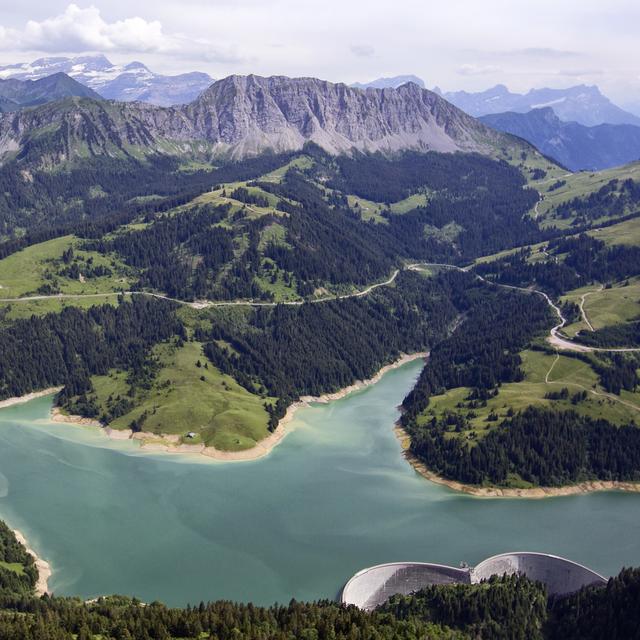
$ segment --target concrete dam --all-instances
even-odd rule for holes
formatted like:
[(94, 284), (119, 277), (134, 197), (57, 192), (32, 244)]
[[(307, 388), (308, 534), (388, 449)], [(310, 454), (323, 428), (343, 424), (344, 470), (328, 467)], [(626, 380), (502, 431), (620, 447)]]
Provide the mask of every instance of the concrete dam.
[(542, 582), (550, 595), (564, 595), (572, 593), (585, 586), (594, 585), (606, 585), (607, 579), (584, 566), (561, 557), (542, 553), (528, 552), (511, 552), (491, 557), (481, 562), (475, 567), (464, 567), (458, 568), (430, 563), (410, 562), (400, 562), (377, 565), (358, 572), (347, 582), (342, 591), (341, 600), (342, 604), (353, 604), (364, 610), (371, 610), (384, 603), (392, 596), (398, 594), (407, 595), (431, 585), (466, 584), (476, 584), (495, 575), (523, 574), (532, 580)]

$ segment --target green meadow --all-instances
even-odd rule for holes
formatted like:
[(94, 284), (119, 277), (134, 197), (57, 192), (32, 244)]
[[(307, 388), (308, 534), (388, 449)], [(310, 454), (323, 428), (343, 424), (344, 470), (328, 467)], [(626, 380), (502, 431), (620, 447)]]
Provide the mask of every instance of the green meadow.
[[(131, 271), (113, 256), (104, 256), (97, 252), (80, 249), (81, 241), (73, 236), (65, 236), (30, 246), (1, 260), (0, 261), (0, 298), (13, 298), (37, 294), (40, 287), (48, 285), (53, 288), (55, 293), (74, 294), (90, 294), (115, 292), (125, 290), (130, 286), (132, 277)], [(80, 276), (74, 279), (60, 274), (65, 265), (62, 260), (63, 252), (73, 248), (74, 258), (78, 261)], [(88, 265), (107, 268), (112, 272), (110, 276), (86, 278), (82, 277), (82, 268)]]
[[(457, 433), (449, 433), (447, 437), (460, 437), (472, 442), (484, 436), (512, 412), (517, 412), (529, 406), (550, 407), (560, 410), (573, 410), (582, 415), (598, 418), (605, 418), (615, 424), (626, 424), (640, 419), (640, 393), (624, 393), (619, 397), (608, 394), (600, 387), (597, 375), (589, 364), (572, 357), (534, 350), (526, 350), (521, 353), (525, 378), (522, 382), (504, 384), (499, 387), (497, 395), (488, 399), (485, 405), (469, 409), (467, 399), (472, 389), (464, 387), (452, 389), (441, 395), (432, 396), (428, 407), (417, 421), (422, 424), (450, 412), (460, 412), (467, 416), (470, 410), (476, 415), (470, 419), (471, 429)], [(550, 393), (561, 391), (564, 387), (568, 389), (569, 397), (565, 399), (550, 399), (544, 396)], [(587, 391), (587, 398), (572, 403), (572, 396), (583, 391)], [(638, 408), (633, 408), (622, 401), (631, 404)]]
[[(268, 435), (268, 415), (264, 407), (265, 402), (272, 402), (272, 398), (264, 398), (241, 387), (232, 377), (223, 374), (208, 362), (202, 351), (202, 344), (195, 342), (187, 342), (178, 347), (174, 343), (158, 345), (153, 351), (160, 368), (149, 389), (136, 391), (132, 399), (136, 406), (110, 423), (113, 429), (129, 429), (133, 421), (139, 421), (143, 413), (147, 416), (142, 425), (142, 430), (158, 435), (165, 434), (178, 436), (182, 442), (212, 446), (218, 449), (234, 451), (250, 448)], [(104, 376), (96, 376), (92, 379), (97, 403), (103, 410), (118, 398), (130, 398), (127, 374), (115, 370)], [(195, 438), (186, 438), (188, 431), (197, 434)]]

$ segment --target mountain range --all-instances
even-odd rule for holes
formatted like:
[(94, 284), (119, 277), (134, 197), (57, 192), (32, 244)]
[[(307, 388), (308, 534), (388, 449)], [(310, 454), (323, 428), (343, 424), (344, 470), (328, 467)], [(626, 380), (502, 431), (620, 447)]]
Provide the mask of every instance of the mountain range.
[(350, 85), (351, 87), (360, 89), (375, 88), (381, 89), (384, 88), (397, 88), (404, 84), (411, 82), (425, 89), (424, 81), (415, 75), (398, 75), (400, 76), (388, 77), (382, 77), (367, 83), (359, 83), (357, 82)]
[(41, 58), (30, 63), (22, 63), (0, 66), (0, 79), (39, 80), (56, 73), (64, 73), (91, 89), (104, 98), (122, 101), (143, 101), (162, 106), (185, 104), (194, 100), (198, 95), (212, 84), (213, 80), (207, 73), (194, 72), (171, 76), (158, 74), (151, 71), (141, 62), (133, 62), (123, 65), (114, 65), (103, 54), (77, 57), (57, 57)]
[(228, 77), (215, 83), (187, 106), (161, 107), (143, 103), (106, 102), (83, 98), (72, 98), (0, 117), (0, 152), (51, 164), (92, 155), (166, 153), (183, 156), (242, 158), (268, 151), (279, 152), (301, 149), (306, 142), (314, 142), (333, 155), (351, 150), (392, 152), (406, 149), (447, 152), (464, 151), (495, 155), (509, 140), (463, 112), (439, 96), (412, 83), (405, 84), (397, 89), (372, 89), (364, 91), (311, 78), (262, 77), (250, 75)]
[(621, 165), (640, 159), (640, 127), (626, 124), (615, 125), (605, 124), (590, 127), (574, 122), (562, 122), (550, 106), (539, 109), (535, 109), (523, 114), (511, 112), (481, 116), (480, 120), (492, 128), (518, 136), (530, 142), (546, 155), (555, 159), (572, 171), (583, 170), (599, 170)]
[[(90, 155), (169, 153), (178, 156), (242, 159), (269, 150), (276, 152), (297, 150), (310, 141), (335, 154), (353, 150), (392, 152), (400, 150), (471, 151), (495, 154), (500, 136), (495, 130), (521, 137), (571, 170), (598, 170), (640, 159), (640, 128), (632, 124), (602, 124), (591, 126), (561, 120), (552, 106), (480, 116), (481, 123), (434, 92), (425, 89), (406, 76), (379, 79), (360, 89), (309, 78), (231, 76), (212, 84), (188, 104), (165, 107), (144, 102), (104, 101), (97, 92), (62, 72), (36, 80), (13, 77), (0, 81), (0, 111), (10, 112), (0, 118), (0, 153), (32, 158), (46, 166)], [(109, 62), (93, 56), (82, 63), (75, 59), (75, 76), (97, 78), (96, 64), (104, 66)], [(116, 87), (125, 87), (129, 74), (137, 77), (134, 63), (131, 71), (120, 74), (102, 89), (117, 94)], [(32, 70), (12, 71), (13, 75), (38, 74), (49, 65), (37, 64)], [(596, 90), (588, 95), (599, 97), (615, 114), (617, 109)], [(22, 107), (40, 106), (36, 109), (17, 111)], [(157, 82), (154, 91), (163, 92)]]
[(551, 89), (547, 88), (533, 89), (525, 94), (512, 93), (503, 85), (498, 85), (490, 89), (477, 93), (469, 93), (465, 91), (449, 92), (443, 93), (436, 89), (444, 98), (467, 113), (476, 117), (491, 114), (510, 112), (524, 113), (539, 108), (550, 107), (561, 120), (568, 122), (575, 122), (587, 126), (593, 126), (606, 123), (611, 124), (627, 124), (640, 125), (640, 117), (625, 111), (611, 102), (596, 86), (579, 85), (565, 89)]
[[(156, 74), (141, 62), (135, 61), (124, 64), (114, 64), (103, 54), (74, 57), (51, 57), (41, 58), (29, 63), (19, 63), (0, 66), (0, 79), (40, 80), (55, 74), (64, 73), (97, 93), (104, 98), (127, 102), (140, 101), (162, 106), (187, 104), (193, 101), (215, 81), (205, 72), (192, 72), (175, 75)], [(473, 117), (491, 114), (510, 112), (524, 113), (537, 108), (551, 107), (561, 120), (591, 126), (602, 124), (640, 124), (640, 117), (615, 105), (594, 86), (579, 85), (565, 89), (534, 88), (525, 94), (511, 92), (502, 84), (476, 94), (464, 91), (442, 92), (437, 86), (434, 91)], [(409, 82), (425, 88), (423, 80), (414, 75), (400, 75), (389, 77), (381, 77), (366, 83), (356, 82), (349, 86), (359, 89), (376, 88), (397, 88)], [(68, 95), (82, 95), (76, 91)]]
[(24, 107), (34, 106), (62, 99), (71, 96), (100, 99), (99, 95), (91, 89), (62, 73), (57, 73), (38, 80), (24, 80), (12, 79), (0, 80), (0, 111), (14, 111)]

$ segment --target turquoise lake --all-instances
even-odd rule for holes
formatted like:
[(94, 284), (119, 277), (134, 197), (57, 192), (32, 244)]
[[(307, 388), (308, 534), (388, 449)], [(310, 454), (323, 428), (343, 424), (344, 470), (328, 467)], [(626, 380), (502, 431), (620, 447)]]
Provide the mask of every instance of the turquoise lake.
[(404, 460), (392, 427), (398, 415), (397, 406), (412, 386), (422, 365), (415, 361), (386, 374), (379, 383), (332, 403), (299, 410), (294, 421), (295, 429), (268, 457), (252, 462), (230, 463), (203, 462), (184, 456), (142, 454), (133, 443), (111, 441), (97, 430), (49, 422), (50, 397), (0, 411), (0, 517), (25, 533), (32, 547), (53, 566), (50, 588), (57, 594), (87, 597), (113, 593), (134, 595), (148, 602), (158, 599), (175, 606), (222, 598), (262, 604), (335, 597), (344, 582), (357, 570), (376, 563), (411, 560), (455, 564), (464, 561), (474, 564), (492, 554), (509, 551), (541, 551), (565, 556), (610, 576), (623, 566), (640, 565), (640, 495), (612, 492), (539, 500), (476, 499), (423, 480)]

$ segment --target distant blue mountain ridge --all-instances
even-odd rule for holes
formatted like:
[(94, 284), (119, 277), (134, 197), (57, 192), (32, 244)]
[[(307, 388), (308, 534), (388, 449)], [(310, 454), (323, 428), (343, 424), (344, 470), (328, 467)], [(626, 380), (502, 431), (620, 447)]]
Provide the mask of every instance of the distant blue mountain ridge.
[(487, 125), (500, 131), (516, 135), (530, 142), (546, 155), (552, 157), (571, 170), (600, 170), (640, 160), (640, 127), (630, 124), (601, 124), (589, 127), (575, 122), (562, 122), (551, 107), (540, 108), (524, 113), (511, 112), (481, 116), (480, 120)]

